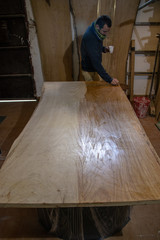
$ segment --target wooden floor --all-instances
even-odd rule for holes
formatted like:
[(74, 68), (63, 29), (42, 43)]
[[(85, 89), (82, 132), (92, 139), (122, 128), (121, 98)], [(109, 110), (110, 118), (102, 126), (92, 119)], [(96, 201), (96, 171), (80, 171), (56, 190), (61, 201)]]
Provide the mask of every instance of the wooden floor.
[[(39, 222), (36, 209), (7, 209), (3, 208), (5, 209), (0, 209), (0, 239), (56, 239), (45, 231)], [(133, 206), (131, 210), (131, 219), (130, 221), (123, 230), (121, 236), (116, 236), (108, 238), (110, 240), (138, 240), (142, 239), (147, 240), (153, 240), (160, 239), (160, 205), (147, 205), (143, 206)], [(9, 150), (13, 142), (20, 133), (26, 124), (35, 108), (37, 103), (34, 102), (30, 103), (0, 103), (0, 116), (7, 116), (0, 124), (0, 147), (1, 151), (0, 158), (0, 165), (2, 165)], [(148, 116), (145, 118), (140, 120), (151, 142), (160, 157), (160, 132), (155, 125), (156, 120), (152, 117)]]

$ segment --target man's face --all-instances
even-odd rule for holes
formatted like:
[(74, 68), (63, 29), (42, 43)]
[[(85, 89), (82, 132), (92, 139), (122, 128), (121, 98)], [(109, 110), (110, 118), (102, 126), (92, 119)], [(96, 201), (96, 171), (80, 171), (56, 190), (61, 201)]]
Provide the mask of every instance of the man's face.
[(108, 32), (109, 34), (110, 29), (106, 24), (102, 27), (104, 28), (99, 29), (101, 28), (97, 25), (96, 26), (98, 30), (103, 36), (107, 36)]

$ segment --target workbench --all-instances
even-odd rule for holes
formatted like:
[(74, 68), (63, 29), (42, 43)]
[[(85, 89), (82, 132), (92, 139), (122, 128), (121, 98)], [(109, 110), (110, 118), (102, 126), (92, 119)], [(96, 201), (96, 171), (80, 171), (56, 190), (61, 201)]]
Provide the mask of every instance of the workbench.
[(54, 208), (57, 207), (76, 207), (121, 206), (143, 204), (148, 204), (160, 202), (160, 160), (144, 131), (129, 101), (120, 86), (112, 86), (104, 82), (85, 82), (45, 82), (43, 94), (38, 105), (31, 118), (18, 138), (14, 142), (0, 171), (0, 207)]

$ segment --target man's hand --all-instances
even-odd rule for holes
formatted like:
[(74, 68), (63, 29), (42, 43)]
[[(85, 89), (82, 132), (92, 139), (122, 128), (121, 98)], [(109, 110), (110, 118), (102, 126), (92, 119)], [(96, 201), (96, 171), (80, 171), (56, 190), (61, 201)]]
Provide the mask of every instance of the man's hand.
[(103, 47), (103, 53), (105, 53), (109, 52), (109, 48), (107, 47)]
[(111, 83), (113, 85), (119, 85), (119, 81), (115, 78), (114, 77)]

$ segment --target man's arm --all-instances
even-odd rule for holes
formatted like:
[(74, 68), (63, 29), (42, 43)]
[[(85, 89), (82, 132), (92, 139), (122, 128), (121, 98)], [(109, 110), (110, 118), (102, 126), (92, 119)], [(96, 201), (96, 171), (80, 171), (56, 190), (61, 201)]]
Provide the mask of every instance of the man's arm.
[[(90, 59), (95, 70), (101, 77), (101, 78), (107, 82), (111, 83), (112, 85), (116, 85), (118, 84), (118, 80), (114, 78), (112, 79), (111, 77), (105, 70), (101, 63), (101, 53), (100, 53), (96, 43), (96, 41), (94, 45), (94, 40), (90, 39), (90, 42), (89, 40), (85, 42), (86, 47), (88, 55), (89, 55)], [(92, 41), (92, 45), (91, 43)]]

